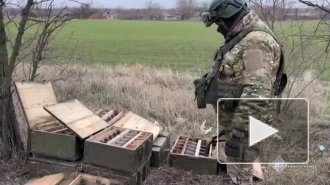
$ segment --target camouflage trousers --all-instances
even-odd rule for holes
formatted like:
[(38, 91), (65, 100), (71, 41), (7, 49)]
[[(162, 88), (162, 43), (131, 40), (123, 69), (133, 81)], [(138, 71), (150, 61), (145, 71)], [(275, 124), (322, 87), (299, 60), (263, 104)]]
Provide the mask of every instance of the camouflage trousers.
[[(253, 164), (228, 164), (227, 167), (227, 173), (228, 175), (234, 183), (236, 183), (244, 185), (248, 185), (252, 184), (253, 176)], [(219, 126), (223, 127), (225, 131), (226, 135), (226, 140), (229, 136), (229, 134), (233, 127), (232, 121), (234, 114), (234, 113), (226, 110), (222, 107), (219, 106), (219, 110), (217, 116), (218, 116), (218, 120)], [(254, 145), (256, 146), (250, 147), (246, 150), (244, 155), (248, 155), (250, 159), (253, 158), (256, 159), (252, 161), (245, 161), (250, 163), (256, 160), (257, 160), (260, 154), (258, 145)], [(238, 163), (242, 162), (242, 159), (233, 157), (226, 156), (226, 162), (233, 163)], [(224, 144), (223, 147), (218, 147), (219, 151), (218, 152), (219, 155), (224, 152)], [(217, 114), (217, 106), (213, 105), (215, 111)], [(248, 138), (246, 138), (243, 142), (248, 144)], [(220, 155), (219, 158), (221, 159)], [(217, 144), (220, 145), (220, 143)]]

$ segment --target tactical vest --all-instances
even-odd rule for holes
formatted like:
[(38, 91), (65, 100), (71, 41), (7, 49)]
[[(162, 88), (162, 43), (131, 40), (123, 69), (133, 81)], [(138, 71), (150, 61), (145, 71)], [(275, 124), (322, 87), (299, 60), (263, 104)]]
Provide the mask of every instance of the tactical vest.
[[(207, 73), (201, 78), (194, 81), (195, 89), (195, 94), (197, 101), (197, 105), (199, 109), (206, 108), (206, 104), (211, 104), (216, 105), (219, 98), (240, 98), (241, 96), (243, 87), (240, 86), (240, 85), (228, 82), (221, 82), (221, 85), (217, 80), (216, 75), (219, 70), (223, 60), (223, 56), (229, 51), (237, 44), (248, 34), (253, 31), (261, 31), (270, 34), (277, 42), (277, 40), (273, 33), (267, 29), (259, 27), (250, 27), (239, 34), (227, 43), (217, 50), (213, 58), (214, 64), (211, 71)], [(280, 96), (285, 88), (287, 84), (287, 76), (284, 71), (285, 62), (284, 53), (282, 45), (280, 45), (281, 53), (280, 63), (273, 86), (272, 91), (272, 95), (276, 96)]]

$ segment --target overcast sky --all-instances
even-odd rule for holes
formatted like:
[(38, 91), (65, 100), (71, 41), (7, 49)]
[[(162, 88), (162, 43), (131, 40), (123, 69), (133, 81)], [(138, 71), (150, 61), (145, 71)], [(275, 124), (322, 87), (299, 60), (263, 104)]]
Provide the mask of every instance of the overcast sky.
[[(92, 0), (92, 1), (95, 6), (100, 7), (100, 6), (112, 8), (120, 7), (127, 8), (144, 8), (146, 5), (147, 0)], [(159, 3), (166, 8), (171, 8), (175, 7), (175, 4), (176, 0), (154, 0), (154, 2), (158, 2)], [(209, 2), (211, 0), (196, 0), (201, 3), (207, 1)], [(91, 0), (80, 0), (80, 2), (90, 2)], [(71, 5), (77, 5), (77, 3), (72, 3), (72, 2), (68, 4)], [(59, 2), (63, 2), (63, 0), (58, 0)]]
[[(142, 8), (146, 7), (146, 2), (149, 0), (77, 0), (80, 2), (90, 2), (92, 1), (94, 6), (98, 7), (111, 8), (115, 8), (119, 7), (126, 8)], [(152, 1), (160, 3), (164, 8), (174, 8), (176, 4), (176, 0), (154, 0)], [(72, 2), (68, 0), (54, 0), (60, 3), (66, 2), (69, 6), (76, 6), (79, 4)], [(298, 0), (285, 0), (285, 2), (292, 5), (291, 3), (294, 2), (295, 6), (299, 7), (303, 4), (299, 3), (298, 2), (297, 4)], [(309, 0), (312, 2), (316, 2), (322, 4), (322, 2), (327, 1), (325, 0)], [(204, 2), (209, 2), (212, 0), (195, 0), (200, 4)], [(269, 1), (265, 1), (263, 2), (267, 2)]]

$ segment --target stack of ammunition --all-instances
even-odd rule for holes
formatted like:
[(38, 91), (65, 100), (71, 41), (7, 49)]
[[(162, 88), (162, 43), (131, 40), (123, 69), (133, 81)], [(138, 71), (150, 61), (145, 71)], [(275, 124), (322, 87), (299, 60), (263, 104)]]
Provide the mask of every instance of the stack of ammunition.
[[(170, 148), (170, 137), (169, 133), (165, 132), (160, 132), (157, 138), (154, 138), (153, 146), (152, 149), (152, 153), (150, 161), (150, 167), (154, 167), (158, 168), (159, 167), (166, 162), (167, 162), (167, 158), (169, 154)], [(116, 110), (102, 109), (96, 112), (103, 120), (105, 120), (109, 125), (113, 125), (113, 124), (124, 116), (126, 112)], [(107, 143), (113, 136), (109, 136), (108, 138), (104, 138), (103, 143)], [(111, 120), (108, 119), (109, 115), (116, 115), (114, 116), (110, 116), (113, 117)]]
[(133, 184), (140, 184), (147, 176), (149, 170), (148, 166), (150, 161), (153, 139), (151, 133), (116, 127), (112, 126), (91, 137), (85, 141), (84, 156), (84, 162), (83, 171), (92, 174), (97, 171), (106, 171), (111, 172), (109, 177), (113, 179), (113, 174), (130, 177), (134, 179), (127, 179), (130, 181), (140, 181)]
[(95, 113), (103, 120), (106, 121), (109, 125), (113, 125), (113, 123), (114, 123), (124, 116), (125, 114), (125, 112), (123, 111), (116, 110), (101, 109)]
[[(161, 129), (145, 119), (131, 112), (115, 110), (101, 110), (96, 113), (92, 112), (77, 100), (72, 100), (60, 103), (58, 103), (53, 89), (51, 83), (19, 82), (15, 82), (15, 88), (20, 104), (19, 111), (24, 113), (25, 123), (19, 123), (19, 127), (26, 128), (28, 134), (20, 133), (27, 143), (24, 147), (30, 152), (30, 178), (34, 178), (52, 174), (63, 173), (71, 173), (76, 171), (98, 175), (102, 174), (103, 177), (119, 179), (133, 185), (142, 183), (147, 177), (150, 165), (150, 161), (152, 158), (154, 166), (160, 165), (164, 160), (169, 150), (169, 135), (165, 133), (158, 135)], [(104, 172), (111, 172), (111, 175), (103, 173)]]
[(207, 175), (216, 175), (218, 172), (218, 164), (216, 158), (212, 156), (213, 149), (212, 145), (208, 146), (206, 144), (206, 140), (198, 138), (191, 138), (183, 136), (179, 136), (175, 142), (170, 153), (170, 166), (176, 167), (184, 170), (191, 171), (196, 174)]

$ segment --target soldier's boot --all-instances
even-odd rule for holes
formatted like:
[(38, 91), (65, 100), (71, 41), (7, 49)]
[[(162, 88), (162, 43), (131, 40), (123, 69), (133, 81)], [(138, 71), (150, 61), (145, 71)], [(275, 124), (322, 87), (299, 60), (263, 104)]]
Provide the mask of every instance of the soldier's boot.
[(238, 185), (253, 185), (253, 164), (228, 164), (227, 167), (227, 174), (230, 178), (233, 183)]

